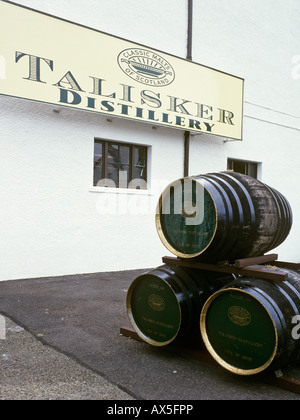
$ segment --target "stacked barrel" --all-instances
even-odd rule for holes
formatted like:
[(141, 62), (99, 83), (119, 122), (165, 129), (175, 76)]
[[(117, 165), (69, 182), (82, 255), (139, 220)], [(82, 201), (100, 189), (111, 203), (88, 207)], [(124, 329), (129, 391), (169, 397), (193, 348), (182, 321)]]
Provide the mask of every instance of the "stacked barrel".
[(269, 369), (276, 369), (297, 359), (300, 352), (300, 341), (293, 337), (293, 322), (300, 313), (300, 271), (283, 268), (274, 268), (287, 274), (287, 281), (281, 281), (257, 279), (192, 268), (194, 260), (212, 264), (226, 263), (231, 264), (237, 259), (260, 256), (283, 243), (290, 231), (292, 224), (292, 211), (286, 198), (279, 192), (254, 178), (230, 171), (179, 179), (170, 184), (162, 193), (157, 206), (156, 219), (157, 232), (165, 247), (179, 258), (191, 261), (189, 268), (166, 264), (137, 277), (130, 286), (127, 296), (127, 312), (133, 328), (144, 341), (155, 346), (164, 346), (174, 342), (186, 343), (192, 339), (202, 338), (209, 352), (221, 366), (237, 374), (250, 375)]

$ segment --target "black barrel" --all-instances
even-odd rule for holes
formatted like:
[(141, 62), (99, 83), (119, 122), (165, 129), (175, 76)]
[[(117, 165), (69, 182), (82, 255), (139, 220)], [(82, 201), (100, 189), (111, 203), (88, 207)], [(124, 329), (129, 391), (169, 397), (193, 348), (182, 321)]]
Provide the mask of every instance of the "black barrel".
[(208, 350), (218, 363), (226, 369), (240, 375), (251, 375), (259, 373), (265, 370), (275, 370), (294, 363), (299, 359), (300, 347), (299, 335), (294, 333), (299, 321), (300, 307), (300, 271), (281, 268), (276, 268), (280, 272), (288, 273), (288, 281), (269, 281), (260, 279), (244, 278), (235, 281), (213, 294), (203, 307), (200, 320), (200, 327), (203, 340)]
[(134, 329), (140, 337), (146, 342), (154, 346), (164, 346), (169, 344), (175, 340), (178, 342), (182, 340), (196, 341), (200, 338), (199, 319), (202, 307), (210, 295), (223, 286), (233, 280), (234, 276), (205, 271), (195, 270), (168, 265), (163, 265), (139, 276), (133, 281), (129, 288), (127, 295), (127, 311), (129, 319)]
[(292, 210), (286, 198), (279, 192), (254, 178), (238, 173), (228, 171), (179, 179), (170, 184), (163, 192), (160, 197), (156, 212), (156, 227), (160, 238), (167, 249), (177, 256), (183, 258), (194, 258), (207, 262), (215, 262), (223, 260), (233, 261), (234, 259), (259, 256), (278, 246), (288, 237), (292, 224)]

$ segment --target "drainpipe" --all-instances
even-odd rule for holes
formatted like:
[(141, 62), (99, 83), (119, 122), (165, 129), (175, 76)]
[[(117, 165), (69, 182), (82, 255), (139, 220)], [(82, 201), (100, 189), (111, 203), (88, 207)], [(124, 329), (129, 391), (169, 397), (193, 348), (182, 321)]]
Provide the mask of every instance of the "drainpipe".
[[(192, 41), (193, 19), (193, 0), (188, 0), (188, 27), (187, 48), (187, 60), (193, 61), (192, 60)], [(189, 131), (185, 131), (184, 136), (184, 177), (190, 176), (189, 175), (189, 165), (190, 143), (190, 133)]]
[(187, 49), (187, 58), (188, 60), (192, 60), (192, 44), (193, 26), (193, 0), (188, 0), (188, 30)]

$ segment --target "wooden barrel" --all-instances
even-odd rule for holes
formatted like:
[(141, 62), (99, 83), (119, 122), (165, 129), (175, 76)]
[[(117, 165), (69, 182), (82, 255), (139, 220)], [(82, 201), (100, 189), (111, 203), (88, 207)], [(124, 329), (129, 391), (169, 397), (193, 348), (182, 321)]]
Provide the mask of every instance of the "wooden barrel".
[(139, 276), (133, 281), (128, 290), (126, 303), (128, 317), (134, 329), (141, 339), (154, 346), (164, 346), (169, 344), (175, 340), (179, 341), (181, 339), (196, 340), (200, 338), (199, 319), (202, 307), (210, 295), (233, 279), (233, 276), (205, 271), (187, 269), (169, 265), (163, 265)]
[(156, 226), (158, 234), (166, 248), (178, 257), (185, 258), (196, 258), (201, 261), (212, 262), (259, 256), (278, 246), (285, 240), (289, 233), (292, 225), (292, 213), (289, 203), (283, 195), (274, 189), (251, 177), (237, 173), (228, 171), (224, 172), (179, 179), (170, 184), (161, 194), (156, 211)]
[(226, 369), (240, 375), (253, 375), (268, 369), (276, 370), (299, 359), (300, 341), (293, 333), (295, 316), (300, 314), (300, 271), (281, 268), (277, 268), (278, 271), (288, 273), (288, 281), (271, 281), (249, 278), (242, 278), (233, 282), (215, 293), (209, 298), (203, 308), (200, 319), (200, 327), (203, 340), (208, 350), (218, 363)]

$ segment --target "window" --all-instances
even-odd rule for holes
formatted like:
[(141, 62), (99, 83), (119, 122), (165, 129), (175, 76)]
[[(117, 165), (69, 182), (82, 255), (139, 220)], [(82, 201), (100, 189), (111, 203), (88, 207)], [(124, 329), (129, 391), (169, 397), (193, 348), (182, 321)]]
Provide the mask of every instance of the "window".
[(143, 146), (122, 143), (95, 139), (94, 150), (94, 186), (101, 186), (121, 188), (147, 189), (147, 147)]
[(254, 178), (258, 178), (258, 167), (259, 163), (257, 162), (242, 160), (229, 158), (228, 161), (227, 165), (227, 169), (230, 170), (254, 177)]

